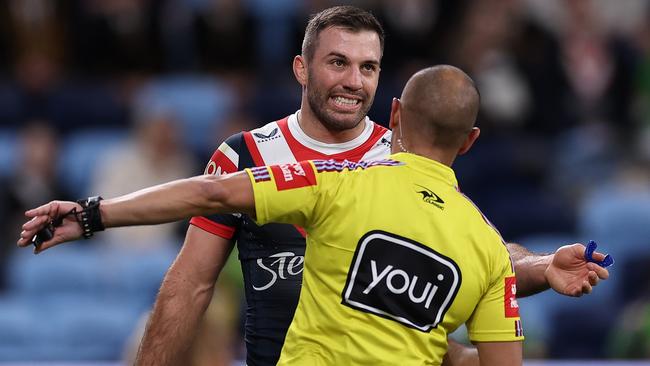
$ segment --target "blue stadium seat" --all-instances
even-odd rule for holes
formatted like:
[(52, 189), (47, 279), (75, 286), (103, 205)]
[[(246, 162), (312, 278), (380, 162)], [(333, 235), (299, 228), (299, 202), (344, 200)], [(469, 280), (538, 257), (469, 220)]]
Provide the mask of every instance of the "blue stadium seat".
[(157, 245), (155, 249), (133, 250), (123, 250), (107, 249), (102, 251), (101, 265), (107, 269), (102, 275), (102, 284), (98, 289), (102, 292), (97, 295), (110, 301), (127, 299), (133, 308), (139, 311), (145, 311), (152, 306), (164, 275), (176, 256), (178, 251), (177, 246), (163, 246)]
[(592, 193), (585, 198), (580, 208), (580, 215), (579, 229), (582, 235), (587, 235), (606, 247), (614, 257), (622, 259), (636, 256), (640, 254), (650, 254), (650, 187), (646, 187), (645, 190), (629, 190), (621, 187), (607, 186)]
[(26, 251), (17, 251), (10, 261), (8, 291), (11, 295), (10, 300), (0, 299), (0, 361), (52, 361), (61, 360), (74, 361), (119, 360), (129, 337), (135, 329), (142, 314), (150, 310), (164, 274), (176, 255), (177, 249), (171, 246), (167, 248), (159, 247), (154, 250), (125, 250), (107, 246), (100, 241), (61, 246), (36, 256)]
[(603, 250), (611, 254), (616, 261), (610, 271), (612, 275), (605, 285), (592, 295), (599, 297), (607, 297), (618, 306), (622, 306), (622, 303), (627, 296), (624, 292), (624, 286), (622, 273), (616, 273), (624, 270), (623, 263), (629, 263), (636, 258), (650, 256), (650, 190), (633, 190), (623, 189), (612, 186), (606, 186), (594, 192), (585, 198), (580, 208), (579, 230), (581, 236), (595, 240)]
[(119, 360), (129, 337), (137, 326), (141, 314), (133, 309), (128, 302), (120, 301), (107, 302), (72, 294), (44, 299), (35, 298), (14, 297), (4, 301), (0, 300), (0, 361), (76, 361)]
[(14, 296), (5, 296), (0, 298), (0, 362), (15, 361), (24, 360), (28, 357), (27, 348), (30, 344), (34, 344), (47, 339), (43, 328), (34, 315), (36, 310), (26, 302)]
[(575, 243), (581, 240), (571, 233), (553, 232), (545, 232), (539, 234), (523, 236), (515, 239), (514, 242), (519, 244), (525, 247), (529, 250), (536, 253), (553, 253), (561, 246)]
[(68, 81), (57, 87), (54, 93), (49, 97), (48, 104), (49, 117), (63, 133), (69, 133), (84, 128), (118, 128), (127, 126), (126, 111), (119, 100), (117, 91), (99, 83), (73, 82)]
[(16, 164), (16, 160), (18, 156), (18, 140), (17, 142), (18, 135), (16, 131), (12, 129), (4, 129), (0, 129), (0, 178), (10, 176), (14, 171)]
[(64, 294), (85, 294), (91, 296), (95, 294), (100, 283), (102, 267), (98, 265), (99, 261), (92, 248), (82, 247), (79, 242), (58, 247), (35, 256), (28, 250), (16, 251), (9, 262), (8, 271), (8, 289), (13, 293), (21, 296), (42, 298), (50, 296), (55, 297)]
[(548, 345), (549, 354), (550, 358), (573, 359), (601, 359), (607, 356), (607, 343), (618, 313), (616, 310), (594, 301), (594, 298), (585, 297), (579, 299), (579, 305), (571, 308), (558, 310), (551, 319), (553, 326)]
[(142, 88), (135, 99), (135, 110), (141, 109), (154, 111), (161, 110), (173, 113), (181, 123), (183, 138), (186, 144), (195, 152), (212, 151), (215, 147), (219, 124), (224, 122), (233, 110), (235, 103), (235, 96), (233, 91), (224, 83), (217, 79), (202, 77), (171, 77), (157, 80)]
[(46, 309), (57, 316), (49, 320), (51, 326), (57, 330), (58, 341), (45, 349), (52, 359), (69, 360), (116, 360), (120, 359), (128, 338), (136, 328), (141, 312), (134, 309), (128, 299), (118, 299), (110, 301), (74, 296), (63, 296), (48, 301)]
[(73, 132), (66, 136), (62, 143), (58, 165), (58, 176), (62, 185), (71, 193), (80, 197), (91, 194), (89, 187), (90, 181), (99, 159), (106, 151), (122, 142), (126, 139), (128, 131), (121, 129), (110, 129), (101, 128), (97, 129), (90, 129)]

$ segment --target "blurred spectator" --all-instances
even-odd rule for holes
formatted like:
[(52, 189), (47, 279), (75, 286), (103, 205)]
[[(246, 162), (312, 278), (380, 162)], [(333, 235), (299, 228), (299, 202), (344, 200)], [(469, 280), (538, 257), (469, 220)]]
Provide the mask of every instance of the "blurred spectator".
[(159, 31), (164, 26), (156, 16), (160, 10), (161, 1), (141, 0), (89, 0), (73, 2), (72, 19), (70, 23), (70, 42), (72, 46), (69, 50), (71, 54), (72, 63), (76, 72), (84, 72), (90, 75), (112, 76), (119, 73), (149, 72), (160, 71), (164, 62), (159, 36)]
[[(0, 122), (6, 137), (15, 140), (15, 131), (20, 130), (19, 159), (9, 167), (16, 172), (0, 184), (2, 239), (0, 247), (0, 269), (14, 244), (23, 209), (66, 194), (55, 177), (71, 177), (70, 168), (87, 175), (79, 162), (56, 167), (59, 143), (64, 156), (80, 157), (73, 142), (113, 131), (112, 142), (123, 138), (115, 127), (128, 126), (127, 106), (136, 105), (134, 134), (118, 148), (100, 157), (92, 192), (109, 196), (203, 171), (192, 161), (191, 153), (203, 160), (226, 135), (254, 127), (254, 121), (265, 121), (294, 112), (301, 93), (291, 71), (290, 57), (299, 53), (307, 16), (341, 2), (332, 0), (6, 0), (0, 2)], [(647, 247), (645, 230), (650, 167), (650, 0), (404, 0), (350, 0), (342, 2), (369, 9), (381, 19), (387, 34), (379, 86), (370, 117), (387, 124), (391, 97), (398, 96), (407, 77), (420, 66), (444, 62), (458, 66), (471, 73), (481, 90), (482, 108), (478, 124), (484, 131), (473, 152), (456, 164), (463, 191), (480, 205), (506, 238), (552, 235), (587, 240), (591, 236), (620, 259)], [(648, 272), (633, 270), (647, 266), (647, 259), (639, 258), (639, 263), (615, 267), (612, 277), (587, 300), (615, 299), (618, 310), (630, 302), (609, 353), (620, 357), (648, 357), (648, 299), (625, 283), (648, 283)], [(168, 242), (179, 243), (172, 226), (115, 231), (112, 240), (126, 247)], [(559, 342), (567, 350), (582, 330), (570, 321), (577, 316), (568, 311), (565, 326), (577, 328)], [(204, 338), (198, 342), (216, 343), (221, 333), (209, 317)], [(541, 297), (539, 309), (552, 319), (547, 298)], [(564, 330), (549, 321), (543, 334)], [(223, 349), (197, 346), (197, 351)], [(602, 306), (609, 313), (617, 309)], [(101, 147), (93, 143), (91, 152)]]
[(512, 55), (511, 49), (522, 25), (520, 14), (522, 9), (518, 1), (506, 0), (484, 1), (471, 2), (455, 33), (456, 37), (451, 46), (449, 53), (453, 64), (457, 64), (473, 75), (481, 91), (483, 116), (482, 123), (488, 122), (496, 128), (506, 129), (523, 123), (531, 102), (530, 88), (519, 69)]
[(432, 51), (437, 44), (441, 33), (436, 32), (435, 26), (439, 19), (439, 2), (426, 0), (410, 0), (398, 2), (385, 0), (380, 4), (380, 12), (386, 32), (389, 36), (387, 40), (390, 47), (382, 61), (383, 67), (396, 67), (403, 62), (411, 62), (426, 63), (425, 59), (430, 59)]
[(65, 21), (67, 17), (65, 2), (57, 0), (7, 0), (0, 3), (0, 28), (8, 56), (14, 61), (24, 54), (41, 53), (60, 62), (64, 56), (65, 44)]
[[(0, 248), (0, 272), (7, 268), (6, 261), (15, 246), (15, 241), (21, 230), (21, 226), (24, 221), (24, 211), (31, 207), (35, 207), (58, 197), (67, 197), (64, 190), (55, 179), (58, 144), (58, 138), (55, 132), (48, 125), (47, 121), (35, 120), (28, 122), (20, 132), (20, 151), (15, 173), (0, 185), (0, 196), (5, 217), (0, 222), (2, 226)], [(3, 281), (3, 273), (0, 273), (0, 288)], [(0, 212), (0, 217), (4, 216)]]
[[(180, 139), (180, 132), (174, 115), (166, 109), (143, 109), (135, 112), (135, 126), (132, 136), (120, 146), (110, 151), (101, 158), (94, 175), (91, 192), (100, 193), (106, 197), (112, 197), (149, 186), (189, 176), (194, 175), (196, 165), (191, 155), (187, 153)], [(167, 224), (162, 226), (139, 227), (125, 228), (106, 233), (106, 239), (112, 243), (124, 247), (141, 247), (163, 245), (181, 242), (175, 235), (175, 224)]]
[(576, 117), (580, 123), (591, 123), (595, 121), (603, 121), (616, 127), (616, 132), (622, 133), (630, 124), (630, 105), (634, 64), (627, 56), (629, 46), (626, 41), (610, 33), (597, 20), (592, 1), (573, 0), (566, 2), (568, 17), (561, 39), (562, 60), (563, 68), (569, 82), (570, 106), (576, 113)]
[(155, 79), (141, 87), (133, 97), (133, 104), (140, 110), (148, 110), (153, 111), (160, 110), (173, 113), (181, 134), (181, 140), (190, 151), (203, 157), (214, 150), (217, 135), (215, 135), (232, 114), (238, 103), (237, 95), (229, 81), (218, 77), (191, 75), (179, 75)]
[(642, 157), (650, 162), (650, 10), (646, 10), (645, 21), (637, 30), (634, 39), (639, 50), (641, 59), (635, 74), (636, 78), (635, 83), (637, 94), (633, 111), (637, 129), (639, 134), (632, 134), (637, 142), (636, 148)]
[(46, 119), (51, 126), (61, 133), (67, 133), (76, 129), (100, 125), (124, 125), (125, 109), (118, 99), (117, 94), (103, 83), (99, 82), (79, 81), (68, 79), (61, 69), (62, 65), (49, 55), (39, 50), (35, 50), (21, 55), (16, 61), (14, 68), (14, 79), (3, 86), (0, 91), (0, 117), (7, 118), (2, 123), (8, 125), (19, 126), (21, 121), (35, 119)]
[(273, 1), (259, 0), (246, 0), (247, 9), (254, 18), (257, 25), (255, 39), (255, 58), (261, 61), (258, 65), (258, 72), (261, 71), (258, 75), (262, 78), (270, 78), (275, 80), (279, 71), (286, 69), (287, 73), (281, 75), (290, 75), (290, 64), (286, 63), (293, 56), (295, 48), (290, 44), (292, 32), (292, 25), (297, 16), (301, 16), (302, 2), (294, 0), (277, 0)]
[(11, 91), (16, 97), (15, 104), (7, 107), (13, 107), (15, 112), (11, 113), (16, 119), (12, 121), (8, 121), (10, 124), (17, 125), (22, 121), (37, 118), (46, 118), (51, 123), (55, 122), (51, 120), (51, 99), (56, 90), (61, 79), (61, 74), (60, 65), (48, 54), (38, 50), (22, 53), (15, 61), (14, 68), (15, 81), (11, 87)]
[[(520, 42), (524, 44), (528, 41), (519, 39), (528, 34), (522, 31), (525, 26), (522, 3), (511, 0), (469, 2), (463, 17), (459, 22), (447, 52), (452, 64), (459, 65), (473, 74), (481, 94), (481, 113), (477, 122), (484, 132), (475, 146), (475, 151), (457, 162), (457, 172), (464, 183), (461, 188), (479, 205), (500, 230), (506, 239), (544, 232), (562, 233), (573, 231), (574, 223), (573, 210), (565, 204), (561, 196), (547, 188), (546, 179), (549, 173), (548, 157), (553, 147), (548, 141), (533, 134), (527, 134), (527, 122), (536, 102), (533, 98), (535, 91), (515, 51)], [(545, 54), (537, 55), (544, 61)], [(537, 51), (549, 51), (538, 47)]]
[(198, 13), (195, 21), (196, 37), (201, 58), (202, 70), (214, 70), (222, 73), (227, 72), (251, 73), (255, 72), (255, 67), (264, 59), (256, 60), (254, 45), (257, 24), (251, 14), (247, 10), (243, 1), (235, 0), (206, 0), (208, 5)]

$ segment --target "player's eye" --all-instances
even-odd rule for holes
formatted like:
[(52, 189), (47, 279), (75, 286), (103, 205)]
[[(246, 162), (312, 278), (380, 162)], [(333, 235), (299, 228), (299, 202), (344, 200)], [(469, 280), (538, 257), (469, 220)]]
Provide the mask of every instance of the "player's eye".
[(377, 66), (373, 64), (364, 64), (362, 67), (364, 71), (373, 72), (377, 70)]

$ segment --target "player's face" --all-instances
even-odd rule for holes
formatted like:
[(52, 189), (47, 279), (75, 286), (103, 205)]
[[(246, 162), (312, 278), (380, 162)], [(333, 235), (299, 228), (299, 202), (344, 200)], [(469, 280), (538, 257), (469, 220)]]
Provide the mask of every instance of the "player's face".
[(347, 130), (355, 127), (364, 119), (373, 102), (379, 78), (381, 53), (379, 37), (375, 32), (370, 31), (352, 32), (343, 28), (331, 27), (320, 32), (317, 46), (311, 60), (307, 61), (308, 77), (306, 88), (309, 105), (314, 114), (326, 128), (333, 130)]

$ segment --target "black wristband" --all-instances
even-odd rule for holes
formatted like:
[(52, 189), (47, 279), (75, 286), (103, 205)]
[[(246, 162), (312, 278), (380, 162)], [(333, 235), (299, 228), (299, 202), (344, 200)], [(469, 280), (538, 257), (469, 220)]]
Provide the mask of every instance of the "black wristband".
[(91, 238), (95, 232), (106, 230), (102, 223), (100, 209), (99, 210), (100, 202), (103, 198), (100, 196), (95, 196), (79, 200), (76, 202), (81, 205), (83, 209), (75, 214), (77, 221), (81, 227), (83, 232), (82, 234), (85, 239)]

